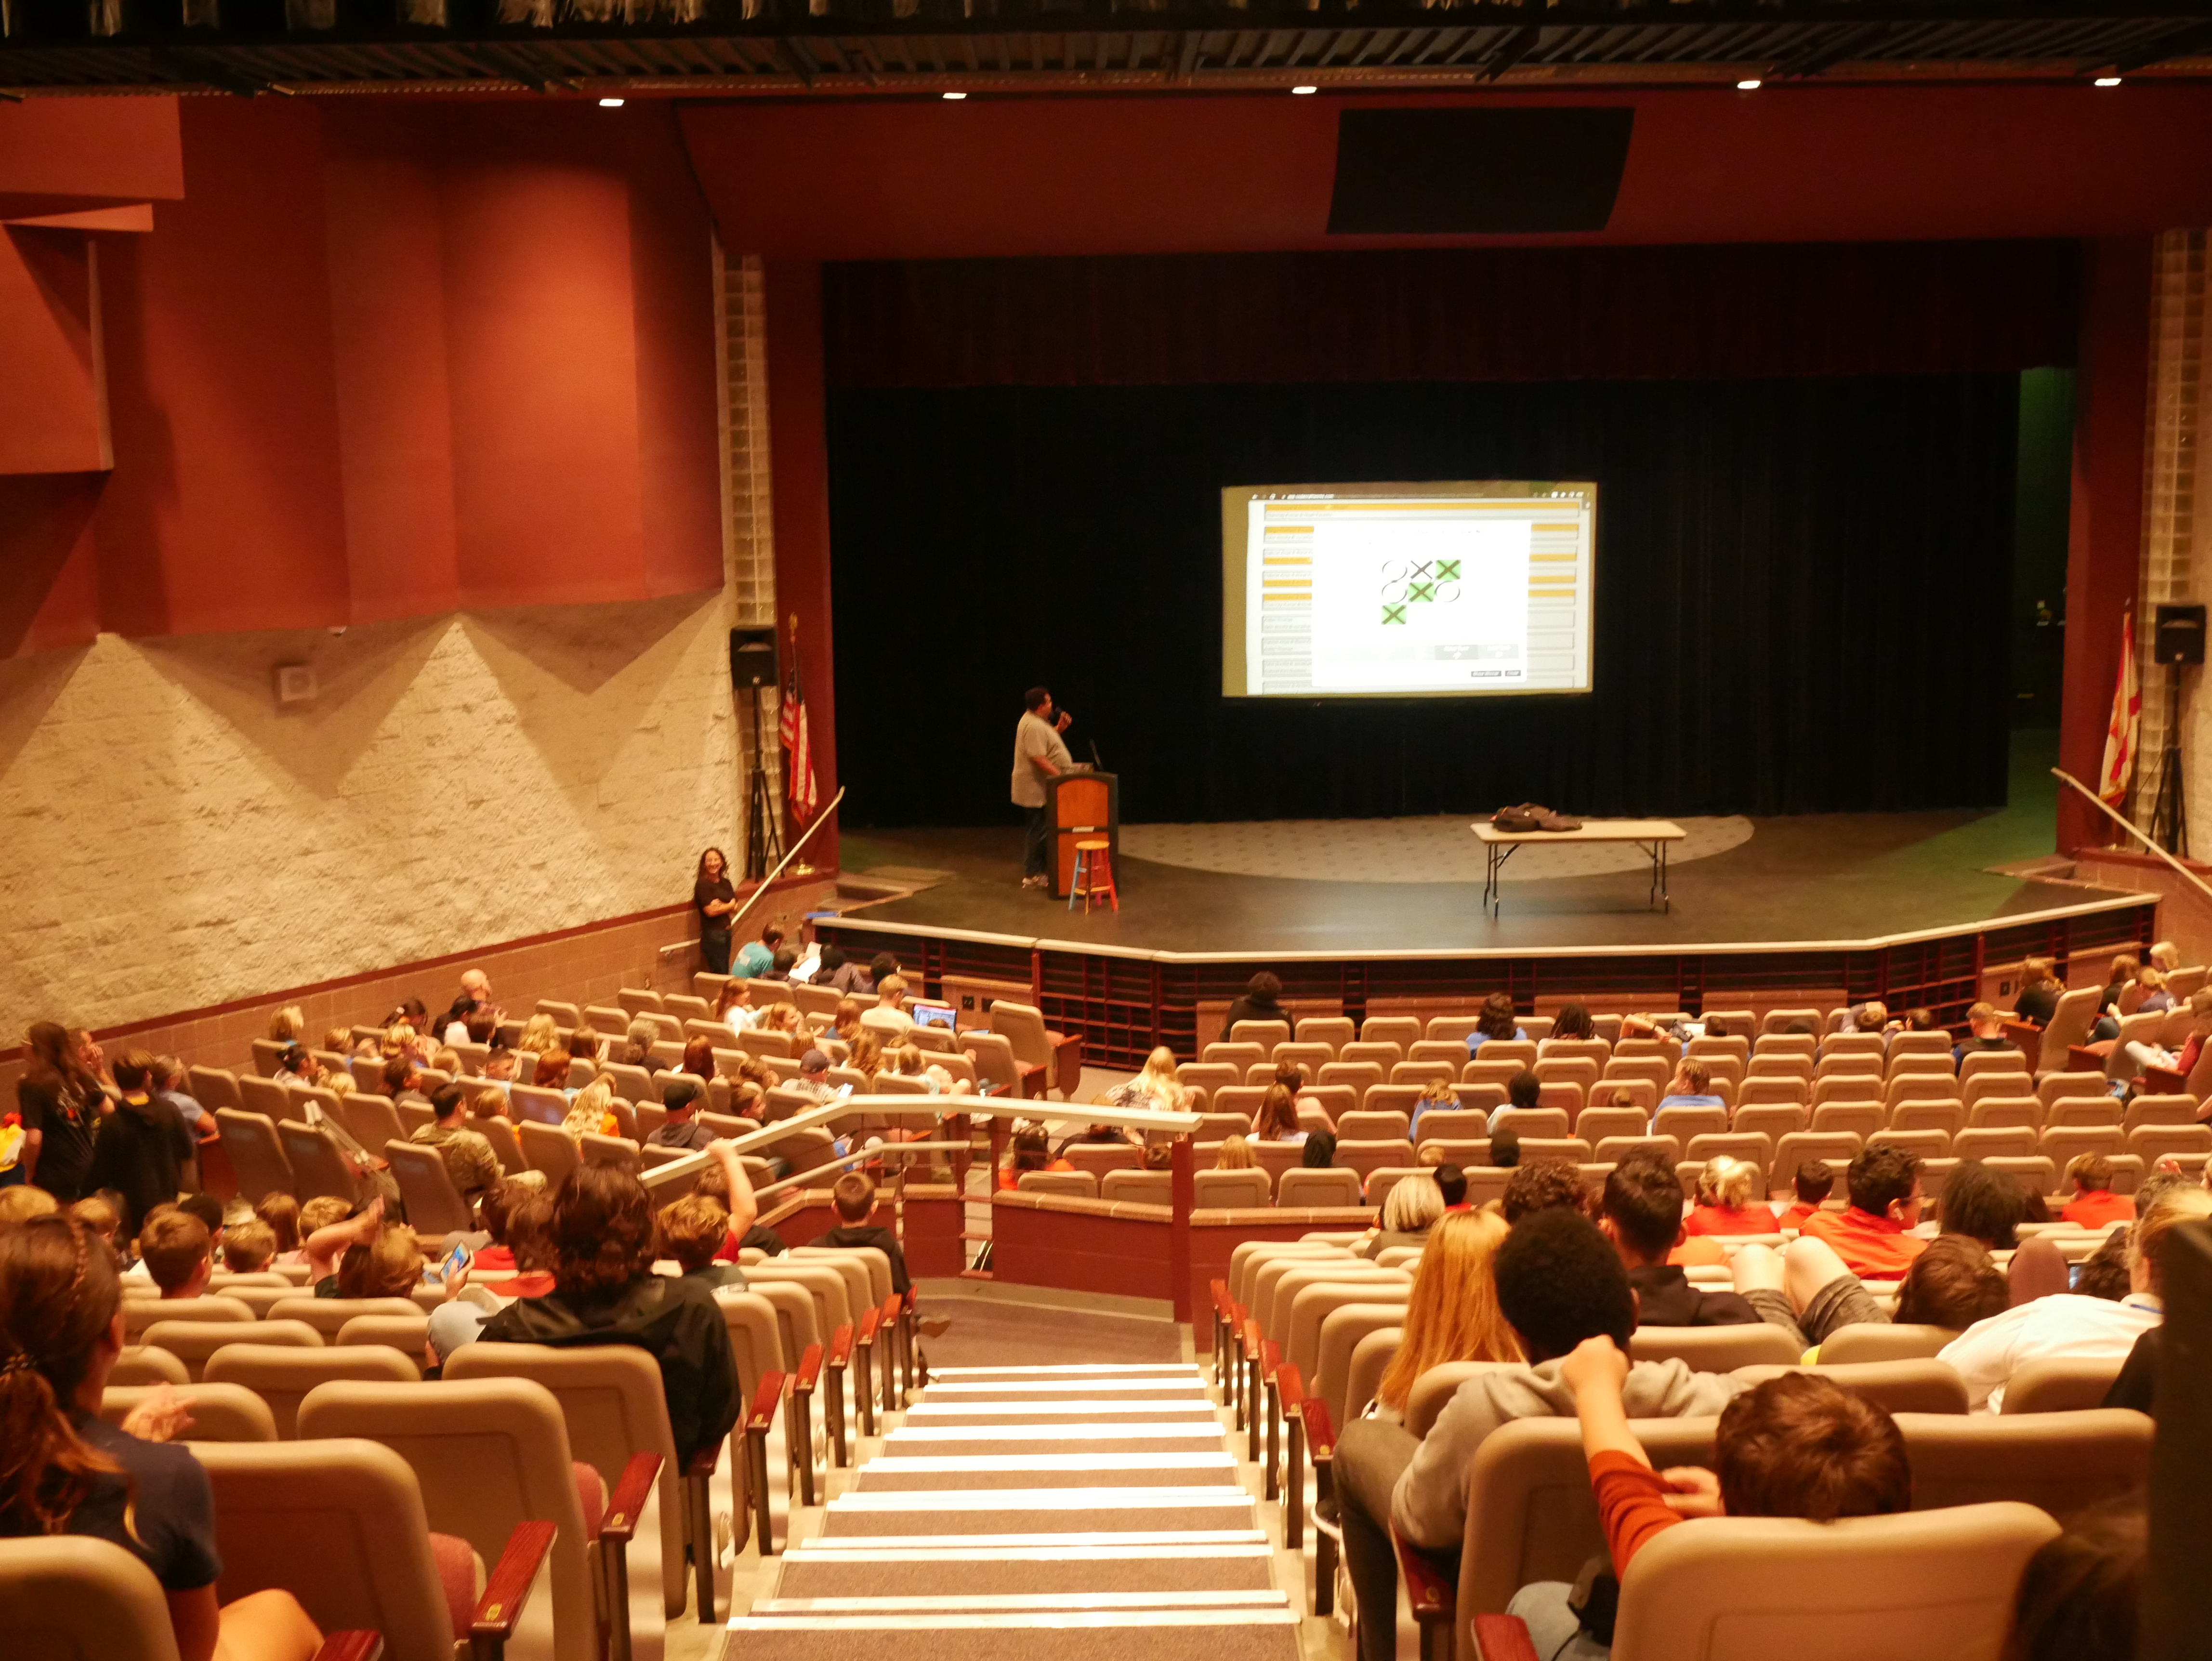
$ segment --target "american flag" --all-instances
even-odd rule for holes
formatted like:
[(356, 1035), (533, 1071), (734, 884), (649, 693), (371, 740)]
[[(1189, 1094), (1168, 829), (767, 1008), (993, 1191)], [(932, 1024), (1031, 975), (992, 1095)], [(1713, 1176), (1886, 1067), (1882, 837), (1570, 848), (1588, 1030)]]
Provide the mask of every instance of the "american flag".
[(803, 824), (811, 819), (818, 800), (811, 758), (808, 722), (799, 669), (798, 619), (795, 614), (790, 619), (791, 647), (781, 708), (781, 742), (785, 751), (787, 796), (796, 818)]
[(2115, 809), (2124, 804), (2134, 770), (2142, 703), (2136, 670), (2132, 608), (2124, 611), (2120, 663), (2100, 774), (2099, 796)]

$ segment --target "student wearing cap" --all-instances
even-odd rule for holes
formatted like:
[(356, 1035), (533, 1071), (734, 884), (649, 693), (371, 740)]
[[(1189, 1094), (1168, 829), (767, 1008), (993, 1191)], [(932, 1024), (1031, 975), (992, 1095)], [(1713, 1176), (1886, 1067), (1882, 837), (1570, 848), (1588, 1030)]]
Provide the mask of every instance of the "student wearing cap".
[(826, 1082), (830, 1059), (822, 1050), (809, 1048), (799, 1059), (800, 1077), (784, 1087), (795, 1091), (817, 1104), (830, 1098), (837, 1092)]
[(664, 1091), (666, 1120), (647, 1135), (647, 1145), (689, 1151), (704, 1151), (715, 1138), (713, 1132), (698, 1116), (706, 1102), (706, 1089), (699, 1079), (687, 1074), (671, 1079)]

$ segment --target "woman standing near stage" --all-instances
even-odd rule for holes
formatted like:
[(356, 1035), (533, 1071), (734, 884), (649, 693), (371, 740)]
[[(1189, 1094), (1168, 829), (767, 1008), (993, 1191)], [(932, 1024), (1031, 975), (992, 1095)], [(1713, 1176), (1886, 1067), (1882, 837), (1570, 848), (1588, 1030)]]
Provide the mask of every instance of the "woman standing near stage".
[(728, 876), (726, 858), (720, 849), (710, 847), (702, 852), (696, 872), (693, 904), (699, 915), (700, 947), (704, 968), (710, 973), (728, 974), (732, 945), (731, 916), (737, 908), (734, 887)]

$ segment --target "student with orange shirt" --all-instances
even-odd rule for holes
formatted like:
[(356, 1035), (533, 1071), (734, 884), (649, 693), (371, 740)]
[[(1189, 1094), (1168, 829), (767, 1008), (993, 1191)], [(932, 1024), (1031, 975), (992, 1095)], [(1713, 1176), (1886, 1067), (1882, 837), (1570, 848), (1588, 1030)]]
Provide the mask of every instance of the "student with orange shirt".
[(1780, 1214), (1777, 1225), (1778, 1229), (1802, 1231), (1807, 1220), (1822, 1209), (1832, 1189), (1835, 1172), (1825, 1161), (1814, 1160), (1800, 1165), (1792, 1180), (1796, 1202)]
[(1784, 1374), (1739, 1396), (1723, 1409), (1716, 1432), (1714, 1469), (1690, 1467), (1656, 1471), (1631, 1430), (1621, 1397), (1629, 1360), (1610, 1337), (1587, 1339), (1560, 1364), (1560, 1377), (1574, 1394), (1583, 1443), (1613, 1567), (1615, 1597), (1593, 1597), (1580, 1616), (1567, 1603), (1571, 1588), (1561, 1582), (1539, 1582), (1521, 1588), (1507, 1609), (1524, 1621), (1534, 1654), (1566, 1661), (1608, 1654), (1619, 1581), (1640, 1548), (1661, 1533), (1698, 1518), (1723, 1516), (1792, 1518), (1825, 1523), (1842, 1518), (1900, 1513), (1911, 1506), (1911, 1482), (1907, 1449), (1899, 1427), (1883, 1409), (1810, 1372)]
[(1822, 1211), (1806, 1218), (1800, 1233), (1826, 1242), (1851, 1272), (1864, 1279), (1899, 1279), (1927, 1243), (1911, 1232), (1919, 1224), (1922, 1196), (1919, 1159), (1903, 1149), (1886, 1145), (1866, 1148), (1852, 1160), (1845, 1173), (1850, 1207), (1840, 1214)]
[(2113, 1168), (2106, 1156), (2091, 1152), (2077, 1157), (2068, 1166), (2066, 1175), (2074, 1185), (2075, 1196), (2060, 1211), (2063, 1220), (2085, 1228), (2098, 1229), (2115, 1222), (2131, 1222), (2136, 1214), (2132, 1199), (2111, 1192)]

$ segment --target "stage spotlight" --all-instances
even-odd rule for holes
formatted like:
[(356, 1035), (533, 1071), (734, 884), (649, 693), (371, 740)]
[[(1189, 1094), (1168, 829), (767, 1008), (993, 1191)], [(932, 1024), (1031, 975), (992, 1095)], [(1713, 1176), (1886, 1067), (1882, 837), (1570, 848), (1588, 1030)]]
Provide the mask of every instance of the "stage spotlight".
[(2118, 75), (2097, 77), (2094, 82), (2094, 85), (2100, 88), (2109, 88), (2117, 87), (2122, 84), (2122, 77)]
[(941, 94), (943, 99), (949, 101), (957, 101), (964, 100), (969, 96), (965, 91), (947, 91)]
[(623, 106), (624, 100), (619, 97), (602, 97), (597, 101), (601, 108), (618, 108)]
[(1754, 77), (1740, 80), (1735, 83), (1737, 90), (1748, 91), (1759, 89), (1762, 84), (1761, 79)]
[(1308, 95), (1316, 94), (1319, 88), (1314, 85), (1298, 85), (1291, 88), (1291, 91), (1293, 95)]

